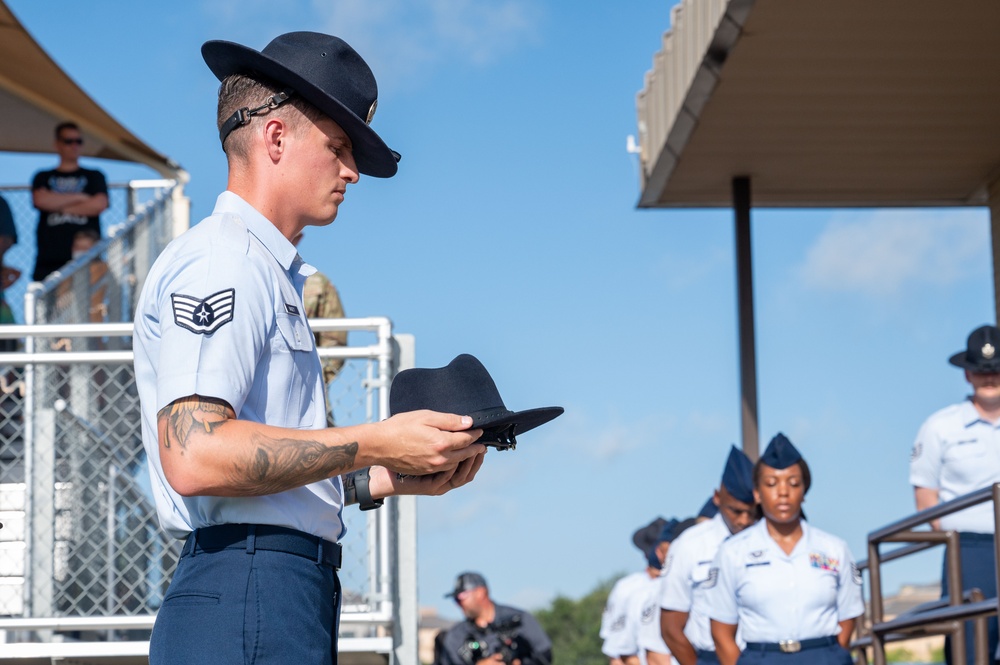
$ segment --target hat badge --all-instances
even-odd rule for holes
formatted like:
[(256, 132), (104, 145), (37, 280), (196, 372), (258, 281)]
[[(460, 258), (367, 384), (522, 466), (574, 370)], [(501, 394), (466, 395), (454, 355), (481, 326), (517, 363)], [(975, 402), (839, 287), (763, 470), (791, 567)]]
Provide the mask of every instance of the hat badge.
[(987, 343), (982, 346), (981, 351), (983, 358), (988, 360), (992, 359), (995, 355), (996, 351), (995, 347), (991, 343)]
[(370, 125), (375, 114), (377, 106), (377, 99), (372, 102), (372, 103), (367, 115), (366, 124)]

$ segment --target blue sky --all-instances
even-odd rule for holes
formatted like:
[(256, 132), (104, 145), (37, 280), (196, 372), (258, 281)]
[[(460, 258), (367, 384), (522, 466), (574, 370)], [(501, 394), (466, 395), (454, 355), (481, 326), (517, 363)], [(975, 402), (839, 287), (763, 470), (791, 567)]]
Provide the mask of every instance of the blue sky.
[[(208, 215), (225, 183), (225, 164), (214, 127), (215, 79), (201, 61), (199, 46), (207, 39), (226, 39), (261, 48), (278, 33), (301, 29), (326, 30), (346, 39), (367, 58), (380, 82), (379, 108), (373, 126), (404, 158), (392, 180), (365, 179), (350, 191), (334, 226), (308, 231), (301, 253), (338, 285), (349, 316), (388, 315), (398, 331), (416, 335), (418, 365), (440, 367), (462, 352), (475, 354), (489, 368), (509, 408), (564, 405), (567, 414), (524, 437), (515, 453), (491, 453), (475, 484), (443, 498), (419, 500), (420, 601), (453, 618), (459, 613), (441, 597), (460, 569), (479, 569), (502, 601), (535, 609), (559, 594), (577, 598), (611, 575), (639, 568), (643, 561), (630, 542), (631, 531), (658, 515), (683, 517), (695, 513), (717, 483), (728, 447), (740, 439), (732, 218), (730, 210), (636, 210), (640, 184), (635, 157), (625, 152), (626, 136), (636, 133), (635, 97), (669, 22), (671, 1), (643, 0), (595, 5), (571, 0), (358, 0), (218, 3), (212, 2), (133, 3), (6, 0), (13, 12), (69, 75), (135, 134), (191, 173), (192, 220)], [(983, 209), (754, 211), (753, 233), (761, 445), (781, 430), (800, 448), (813, 469), (814, 481), (806, 506), (812, 523), (845, 538), (858, 558), (866, 556), (866, 533), (913, 511), (912, 491), (907, 481), (909, 447), (924, 417), (967, 394), (961, 372), (946, 363), (972, 328), (993, 320), (988, 213)], [(936, 579), (939, 554), (888, 567), (885, 586)], [(0, 184), (21, 184), (53, 158), (0, 154)], [(154, 175), (145, 169), (91, 159), (114, 180)]]

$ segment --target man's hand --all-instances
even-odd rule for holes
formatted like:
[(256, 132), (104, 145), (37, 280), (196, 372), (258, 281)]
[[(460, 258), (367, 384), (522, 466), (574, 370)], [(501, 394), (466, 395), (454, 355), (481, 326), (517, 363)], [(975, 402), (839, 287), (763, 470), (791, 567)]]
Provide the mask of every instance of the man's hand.
[[(502, 663), (504, 662), (501, 654), (497, 653), (490, 656), (479, 661), (477, 661), (476, 665), (494, 665), (497, 663)], [(520, 661), (515, 661), (514, 665), (519, 665)]]
[(482, 435), (481, 429), (469, 429), (472, 425), (472, 417), (421, 410), (398, 414), (384, 421), (369, 425), (378, 432), (372, 439), (372, 447), (368, 452), (374, 463), (401, 474), (420, 476), (456, 471), (461, 462), (482, 455), (486, 446), (472, 443)]
[(370, 472), (370, 490), (374, 499), (379, 499), (395, 495), (413, 495), (438, 496), (469, 483), (474, 479), (484, 460), (485, 445), (483, 451), (462, 461), (457, 467), (452, 470), (421, 476), (401, 475), (379, 466), (372, 466)]

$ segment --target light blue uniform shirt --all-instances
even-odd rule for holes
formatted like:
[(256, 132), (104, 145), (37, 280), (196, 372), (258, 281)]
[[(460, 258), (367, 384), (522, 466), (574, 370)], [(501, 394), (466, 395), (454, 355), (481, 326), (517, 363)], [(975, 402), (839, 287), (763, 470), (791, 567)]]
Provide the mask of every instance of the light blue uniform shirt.
[(715, 647), (710, 630), (705, 584), (709, 581), (709, 572), (720, 546), (731, 534), (720, 513), (708, 520), (692, 527), (680, 535), (670, 546), (664, 569), (664, 575), (659, 604), (662, 609), (688, 613), (688, 619), (683, 632), (695, 650), (714, 651)]
[(142, 433), (160, 525), (179, 539), (199, 527), (228, 523), (250, 523), (288, 526), (335, 542), (343, 535), (341, 482), (338, 477), (272, 495), (256, 497), (182, 497), (167, 484), (160, 461), (157, 434), (157, 413), (175, 400), (195, 394), (228, 402), (239, 419), (287, 428), (323, 429), (326, 422), (321, 366), (301, 298), (304, 280), (316, 270), (302, 261), (293, 245), (276, 227), (239, 196), (226, 191), (220, 195), (213, 214), (169, 244), (150, 270), (137, 306), (134, 339), (136, 380), (142, 409)]
[[(994, 424), (982, 418), (971, 402), (967, 400), (961, 403), (949, 406), (931, 415), (922, 426), (912, 447), (910, 467), (910, 481), (913, 486), (938, 490), (940, 502), (945, 502), (967, 493), (987, 487), (1000, 480), (1000, 423)], [(941, 518), (941, 529), (980, 533), (993, 533), (995, 529), (992, 502), (986, 502)]]
[(660, 654), (670, 654), (669, 648), (663, 639), (661, 628), (659, 600), (664, 579), (662, 575), (652, 580), (639, 607), (638, 628), (638, 634), (637, 641), (639, 649), (644, 653), (648, 651)]
[(790, 555), (785, 554), (767, 531), (766, 520), (762, 520), (722, 543), (711, 569), (707, 602), (710, 619), (729, 624), (738, 624), (745, 642), (775, 643), (784, 640), (804, 640), (840, 634), (839, 622), (860, 616), (864, 611), (860, 573), (845, 542), (802, 521), (803, 534)]
[(647, 572), (643, 570), (626, 576), (618, 580), (609, 594), (602, 619), (599, 637), (603, 638), (602, 653), (612, 658), (636, 654), (638, 649), (635, 622), (630, 615), (630, 611), (637, 596), (647, 589), (651, 578)]

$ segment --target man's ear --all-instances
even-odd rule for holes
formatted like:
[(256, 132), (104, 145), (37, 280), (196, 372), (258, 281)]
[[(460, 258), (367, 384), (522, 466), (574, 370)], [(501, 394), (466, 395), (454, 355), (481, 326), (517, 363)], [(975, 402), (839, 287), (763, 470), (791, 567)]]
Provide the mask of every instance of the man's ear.
[(262, 137), (270, 159), (273, 163), (277, 163), (283, 155), (287, 147), (288, 138), (290, 134), (290, 127), (281, 117), (273, 117), (266, 120), (262, 132)]

